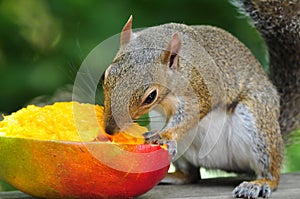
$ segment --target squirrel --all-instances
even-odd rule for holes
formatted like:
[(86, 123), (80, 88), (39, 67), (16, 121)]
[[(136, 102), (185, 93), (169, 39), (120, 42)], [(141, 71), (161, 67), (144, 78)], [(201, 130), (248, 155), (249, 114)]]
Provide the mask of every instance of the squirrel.
[(269, 75), (262, 69), (261, 65), (247, 47), (231, 34), (219, 28), (207, 25), (191, 26), (174, 23), (165, 24), (147, 28), (136, 32), (132, 32), (132, 16), (123, 28), (120, 38), (120, 48), (111, 64), (105, 71), (102, 78), (104, 95), (104, 124), (106, 132), (113, 135), (130, 123), (136, 121), (143, 115), (154, 109), (160, 110), (161, 114), (165, 116), (167, 122), (160, 131), (150, 131), (144, 135), (147, 143), (168, 143), (170, 154), (181, 154), (174, 164), (177, 171), (172, 175), (167, 175), (166, 182), (178, 184), (185, 183), (190, 183), (200, 178), (199, 168), (219, 169), (239, 173), (255, 174), (256, 178), (252, 181), (244, 181), (233, 190), (233, 197), (255, 198), (262, 197), (269, 197), (272, 191), (278, 187), (284, 150), (284, 135), (299, 127), (300, 121), (300, 0), (235, 0), (234, 3), (244, 14), (248, 15), (266, 43), (269, 55)]

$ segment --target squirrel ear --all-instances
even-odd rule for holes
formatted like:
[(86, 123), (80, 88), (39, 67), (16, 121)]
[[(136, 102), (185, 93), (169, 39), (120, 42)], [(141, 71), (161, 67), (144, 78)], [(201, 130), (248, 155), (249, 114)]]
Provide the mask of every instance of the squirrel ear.
[(124, 26), (121, 33), (120, 40), (120, 47), (124, 46), (130, 42), (132, 35), (132, 15), (131, 15), (128, 20), (126, 24)]
[(171, 69), (175, 69), (178, 63), (178, 54), (181, 47), (181, 43), (182, 43), (180, 38), (179, 37), (178, 33), (175, 33), (170, 40), (161, 56), (161, 60), (163, 64), (169, 64), (169, 66)]

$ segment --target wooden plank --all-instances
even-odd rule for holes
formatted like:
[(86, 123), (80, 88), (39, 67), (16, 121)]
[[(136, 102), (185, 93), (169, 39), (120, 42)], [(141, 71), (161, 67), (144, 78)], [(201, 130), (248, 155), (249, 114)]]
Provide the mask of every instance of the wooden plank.
[[(178, 198), (195, 199), (225, 199), (232, 198), (232, 190), (241, 182), (245, 180), (237, 177), (231, 177), (229, 178), (225, 178), (205, 179), (196, 184), (186, 185), (160, 185), (155, 187), (147, 193), (139, 197), (139, 199), (158, 199), (167, 198), (174, 199)], [(290, 199), (300, 199), (300, 173), (282, 174), (279, 187), (276, 191), (272, 193), (271, 198), (274, 199), (283, 199), (281, 198)]]
[[(234, 188), (238, 184), (243, 181), (243, 179), (234, 177), (224, 178), (205, 179), (200, 181), (196, 184), (184, 185), (159, 185), (155, 187), (152, 190), (141, 196), (137, 198), (142, 199), (163, 199), (167, 198), (172, 199), (177, 199), (181, 198), (190, 199), (225, 199), (232, 198), (231, 192)], [(283, 174), (281, 177), (281, 181), (278, 190), (272, 193), (271, 198), (274, 199), (295, 199), (300, 198), (300, 173), (291, 173), (289, 174)], [(9, 192), (0, 192), (0, 199), (33, 199), (33, 197), (27, 195), (21, 192), (17, 191), (13, 191)]]
[(0, 192), (0, 199), (32, 199), (34, 198), (30, 196), (23, 193), (19, 191), (9, 191), (5, 192)]

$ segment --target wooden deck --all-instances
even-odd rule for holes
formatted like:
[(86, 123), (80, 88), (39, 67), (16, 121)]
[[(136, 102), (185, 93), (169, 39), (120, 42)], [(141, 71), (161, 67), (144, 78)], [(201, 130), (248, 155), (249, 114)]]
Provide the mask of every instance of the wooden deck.
[[(232, 198), (232, 190), (244, 179), (231, 177), (229, 178), (224, 178), (206, 179), (201, 181), (197, 184), (189, 185), (159, 185), (157, 186), (149, 192), (140, 197), (140, 199), (161, 199), (165, 198), (176, 199), (182, 198), (191, 199), (225, 199)], [(271, 199), (300, 199), (300, 173), (292, 173), (290, 174), (285, 174), (281, 176), (281, 181), (278, 190), (271, 194)]]
[[(232, 198), (231, 192), (235, 186), (239, 184), (243, 180), (239, 178), (231, 178), (221, 178), (209, 179), (201, 180), (198, 184), (188, 185), (159, 185), (147, 193), (137, 198), (140, 199), (166, 199), (164, 198), (175, 199), (183, 198), (190, 199), (225, 199)], [(288, 174), (283, 174), (281, 177), (281, 182), (277, 191), (273, 192), (271, 196), (272, 199), (300, 199), (300, 173), (292, 173)], [(34, 198), (18, 191), (13, 191), (11, 192), (0, 192), (0, 199), (32, 199)]]

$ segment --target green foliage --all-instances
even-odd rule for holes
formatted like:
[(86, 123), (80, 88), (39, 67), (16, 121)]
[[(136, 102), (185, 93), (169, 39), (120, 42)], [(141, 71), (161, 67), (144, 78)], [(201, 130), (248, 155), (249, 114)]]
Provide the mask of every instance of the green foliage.
[(285, 155), (286, 153), (285, 160), (286, 164), (285, 167), (284, 172), (289, 172), (300, 171), (300, 149), (300, 130), (299, 130), (292, 133), (288, 136), (288, 142), (286, 146), (286, 148)]
[(63, 1), (55, 0), (2, 0), (0, 4), (0, 86), (1, 93), (0, 102), (0, 111), (7, 113), (17, 110), (34, 97), (47, 94), (51, 94), (59, 87), (67, 83), (73, 83), (77, 68), (92, 49), (104, 40), (113, 35), (119, 33), (131, 13), (134, 18), (133, 27), (137, 28), (156, 25), (171, 22), (176, 22), (190, 24), (209, 24), (221, 27), (236, 35), (250, 47), (262, 63), (266, 63), (263, 45), (257, 34), (246, 22), (245, 18), (241, 19), (235, 9), (225, 0), (205, 0), (197, 1), (193, 0), (181, 1), (177, 0), (173, 1), (145, 0), (115, 0), (111, 1), (97, 0), (67, 0)]
[(145, 114), (141, 116), (138, 120), (139, 121), (137, 121), (139, 125), (143, 126), (148, 127), (148, 126), (150, 123), (150, 119), (148, 114)]

